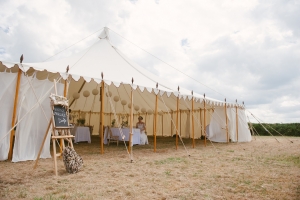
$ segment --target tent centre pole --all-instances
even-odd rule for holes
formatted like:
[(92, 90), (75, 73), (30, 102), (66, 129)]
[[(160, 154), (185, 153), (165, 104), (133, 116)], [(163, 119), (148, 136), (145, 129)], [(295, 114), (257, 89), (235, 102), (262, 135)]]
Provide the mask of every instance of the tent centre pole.
[[(18, 97), (20, 82), (22, 70), (20, 68), (18, 71), (16, 87), (15, 91), (14, 106), (12, 119), (12, 123), (11, 124), (13, 128), (15, 124), (16, 115), (16, 111), (18, 102)], [(10, 139), (10, 146), (8, 156), (8, 160), (12, 160), (13, 146), (13, 138), (15, 134), (15, 133), (14, 129), (11, 130)]]
[[(194, 98), (192, 95), (192, 147), (195, 148), (195, 142), (194, 127)], [(193, 92), (192, 90), (192, 94), (193, 96)]]

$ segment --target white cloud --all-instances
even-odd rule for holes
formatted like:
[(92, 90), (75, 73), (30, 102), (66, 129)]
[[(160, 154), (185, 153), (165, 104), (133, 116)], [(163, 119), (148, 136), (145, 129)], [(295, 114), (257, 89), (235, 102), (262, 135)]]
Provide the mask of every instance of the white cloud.
[[(244, 101), (249, 109), (268, 122), (299, 122), (300, 116), (296, 106), (290, 102), (300, 102), (299, 86), (300, 67), (300, 45), (299, 41), (300, 29), (300, 9), (299, 2), (278, 0), (269, 2), (228, 0), (224, 1), (175, 1), (171, 0), (157, 1), (140, 1), (136, 0), (128, 1), (77, 1), (48, 0), (36, 1), (0, 1), (0, 60), (17, 61), (22, 53), (26, 62), (41, 62), (60, 51), (89, 35), (106, 26), (111, 29), (111, 42), (129, 57), (150, 71), (171, 81), (175, 84), (221, 100), (226, 98), (232, 102), (236, 99), (240, 102)], [(97, 40), (96, 33), (55, 57), (56, 58), (70, 55), (87, 47)], [(116, 32), (177, 69), (194, 78), (197, 82), (184, 75), (123, 39)]]

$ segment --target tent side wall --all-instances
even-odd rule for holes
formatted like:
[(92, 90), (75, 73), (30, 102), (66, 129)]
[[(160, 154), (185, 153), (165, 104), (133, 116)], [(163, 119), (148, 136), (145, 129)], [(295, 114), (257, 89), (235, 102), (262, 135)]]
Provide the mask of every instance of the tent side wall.
[(0, 122), (0, 160), (4, 160), (8, 159), (8, 154), (10, 146), (10, 132), (12, 121), (14, 103), (15, 91), (17, 79), (17, 73), (12, 73), (0, 72), (0, 103), (1, 117), (2, 115)]
[[(57, 78), (60, 75), (46, 72), (41, 72), (33, 70), (29, 70), (27, 74), (21, 73), (20, 86), (18, 96), (17, 111), (16, 123), (17, 123), (14, 140), (12, 161), (15, 162), (29, 160), (35, 160), (37, 156), (40, 146), (46, 130), (48, 123), (36, 99), (36, 94), (47, 116), (48, 120), (50, 120), (51, 116), (49, 97), (50, 93), (54, 93), (54, 89), (50, 89), (54, 85), (49, 79)], [(0, 93), (0, 109), (4, 119), (0, 120), (0, 139), (1, 137), (0, 146), (0, 160), (4, 160), (8, 159), (8, 153), (10, 146), (10, 133), (13, 110), (15, 94), (16, 80), (18, 70), (18, 66), (16, 64), (14, 67), (3, 70), (3, 65), (1, 65), (0, 76), (0, 87), (4, 89)], [(50, 158), (50, 147), (49, 134), (47, 145), (44, 146), (41, 156), (43, 158)], [(57, 87), (60, 95), (63, 95), (63, 84), (59, 83), (58, 82)], [(31, 87), (32, 84), (33, 90)]]

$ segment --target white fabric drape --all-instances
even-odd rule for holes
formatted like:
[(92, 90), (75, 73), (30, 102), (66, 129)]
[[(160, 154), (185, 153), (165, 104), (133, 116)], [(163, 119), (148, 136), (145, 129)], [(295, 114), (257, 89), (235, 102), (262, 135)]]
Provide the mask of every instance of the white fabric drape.
[[(218, 107), (220, 108), (215, 108), (211, 121), (209, 125), (209, 135), (208, 139), (215, 142), (227, 142), (226, 126), (226, 122), (225, 113), (224, 107)], [(250, 132), (248, 128), (245, 114), (245, 110), (239, 109), (238, 110), (238, 142), (250, 142), (251, 140), (251, 136)], [(228, 124), (228, 130), (229, 138), (232, 142), (236, 142), (237, 140), (236, 129), (236, 109), (234, 108), (227, 108)]]
[(252, 139), (250, 131), (248, 125), (246, 117), (245, 110), (243, 109), (238, 109), (238, 119), (239, 117), (238, 123), (238, 127), (239, 133), (238, 138), (238, 142), (250, 142)]
[(217, 109), (216, 107), (212, 115), (211, 121), (209, 125), (209, 134), (208, 139), (215, 142), (227, 142), (226, 127), (226, 120), (224, 116), (225, 116), (225, 112), (223, 107), (218, 107)]
[[(48, 93), (49, 89), (55, 85), (47, 79), (43, 80), (39, 80), (33, 77), (28, 77), (34, 89), (32, 89), (26, 77), (22, 75), (19, 93), (18, 114), (18, 121), (30, 110), (31, 110), (23, 120), (18, 124), (15, 137), (15, 141), (13, 153), (13, 157), (12, 161), (15, 162), (29, 160), (36, 160), (38, 152), (40, 147), (49, 122), (51, 118), (51, 110), (49, 97), (50, 93), (54, 93), (54, 88)], [(46, 140), (40, 158), (50, 158), (50, 135), (49, 132)], [(63, 84), (57, 84), (58, 94), (61, 95), (63, 94)], [(40, 101), (42, 106), (48, 119), (46, 119), (41, 108), (37, 102), (34, 91)], [(32, 109), (33, 105), (35, 107)]]
[(236, 142), (237, 141), (236, 138), (237, 138), (236, 135), (236, 109), (234, 108), (228, 107), (230, 108), (227, 108), (228, 124), (228, 128), (229, 140), (230, 138), (232, 142)]
[(4, 160), (8, 159), (8, 155), (10, 144), (10, 133), (6, 136), (7, 132), (11, 129), (11, 126), (13, 111), (15, 92), (16, 83), (17, 79), (17, 73), (12, 73), (0, 72), (0, 111), (1, 115), (0, 126), (0, 160)]

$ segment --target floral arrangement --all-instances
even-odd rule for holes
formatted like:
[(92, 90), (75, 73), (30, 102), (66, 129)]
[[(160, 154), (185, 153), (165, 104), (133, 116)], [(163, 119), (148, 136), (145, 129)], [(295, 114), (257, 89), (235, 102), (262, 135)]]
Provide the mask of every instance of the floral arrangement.
[(128, 125), (128, 121), (122, 121), (121, 126), (123, 127), (127, 127)]
[(112, 127), (114, 127), (116, 120), (114, 118), (111, 123)]
[(83, 118), (79, 119), (81, 118), (77, 119), (77, 123), (80, 125), (84, 125), (85, 123), (85, 119)]

